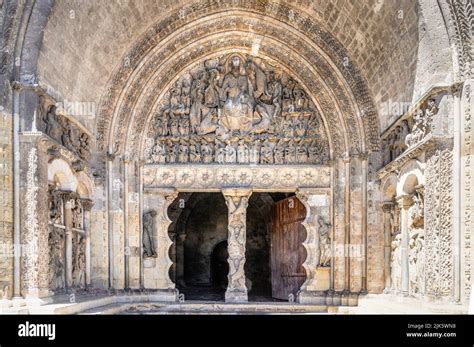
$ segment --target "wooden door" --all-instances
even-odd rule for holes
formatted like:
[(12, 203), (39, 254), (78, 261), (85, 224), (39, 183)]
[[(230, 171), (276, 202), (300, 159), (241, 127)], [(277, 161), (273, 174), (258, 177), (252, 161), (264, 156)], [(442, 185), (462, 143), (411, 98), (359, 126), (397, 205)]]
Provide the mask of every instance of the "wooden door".
[(302, 244), (306, 237), (306, 233), (305, 229), (301, 223), (305, 218), (306, 214), (306, 209), (302, 203), (294, 196), (277, 202), (273, 206), (272, 217), (271, 250), (272, 284), (272, 296), (279, 299), (288, 300), (288, 296), (291, 292), (296, 300), (296, 295), (301, 286), (306, 281), (306, 274), (302, 265), (306, 257), (306, 251)]

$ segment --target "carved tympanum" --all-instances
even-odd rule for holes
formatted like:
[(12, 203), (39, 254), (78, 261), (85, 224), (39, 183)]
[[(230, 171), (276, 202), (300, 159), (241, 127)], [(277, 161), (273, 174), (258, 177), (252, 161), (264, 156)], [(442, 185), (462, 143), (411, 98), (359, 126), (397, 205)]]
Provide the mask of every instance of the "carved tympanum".
[(314, 106), (301, 86), (289, 76), (260, 59), (238, 54), (233, 54), (206, 61), (185, 73), (167, 93), (161, 103), (161, 107), (154, 117), (149, 128), (145, 154), (148, 163), (175, 163), (266, 164), (323, 164), (328, 160), (329, 147), (322, 121)]

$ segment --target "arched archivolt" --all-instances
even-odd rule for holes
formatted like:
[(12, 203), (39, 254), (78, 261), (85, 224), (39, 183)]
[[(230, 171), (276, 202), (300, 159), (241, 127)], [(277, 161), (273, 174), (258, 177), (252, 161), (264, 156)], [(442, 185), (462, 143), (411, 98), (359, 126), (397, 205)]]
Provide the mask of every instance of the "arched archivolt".
[[(284, 15), (290, 8), (282, 7), (275, 13), (269, 12), (258, 3), (249, 1), (245, 6), (224, 4), (208, 4), (205, 13), (195, 6), (183, 9), (186, 14), (185, 19), (179, 18), (179, 13), (171, 14), (166, 21), (158, 23), (150, 29), (124, 59), (116, 74), (112, 77), (107, 94), (102, 97), (98, 126), (98, 140), (99, 150), (124, 151), (124, 141), (115, 142), (111, 139), (124, 139), (127, 132), (129, 137), (140, 137), (144, 129), (130, 130), (132, 124), (144, 125), (146, 117), (150, 115), (158, 93), (171, 84), (177, 73), (197, 60), (215, 51), (224, 49), (229, 40), (215, 37), (205, 42), (210, 33), (219, 33), (222, 37), (225, 33), (234, 32), (236, 37), (232, 43), (234, 47), (241, 47), (250, 52), (258, 46), (258, 54), (271, 57), (282, 65), (293, 68), (309, 92), (326, 111), (323, 116), (329, 119), (328, 112), (338, 113), (326, 123), (332, 129), (346, 129), (347, 140), (340, 152), (359, 152), (365, 150), (365, 133), (371, 149), (378, 148), (378, 125), (372, 103), (364, 83), (356, 67), (352, 65), (345, 51), (336, 41), (307, 18), (300, 14), (291, 22)], [(160, 71), (160, 76), (155, 78), (155, 83), (149, 84), (155, 71)], [(285, 37), (285, 46), (278, 42), (278, 37)], [(331, 141), (345, 137), (340, 134), (335, 135)], [(146, 96), (146, 92), (154, 93), (154, 97)], [(200, 47), (207, 48), (207, 52), (199, 51)], [(301, 23), (311, 23), (309, 28)], [(263, 21), (261, 15), (266, 15)], [(147, 85), (146, 91), (142, 88)]]
[(407, 162), (401, 169), (399, 175), (399, 180), (397, 186), (397, 196), (414, 193), (415, 188), (419, 185), (425, 185), (424, 169), (423, 164), (418, 161), (414, 159)]
[(94, 185), (92, 181), (88, 175), (83, 172), (79, 172), (75, 175), (78, 181), (77, 192), (81, 198), (86, 199), (91, 199), (93, 196), (94, 189)]
[(384, 201), (391, 201), (397, 194), (397, 189), (398, 179), (396, 173), (392, 173), (387, 176), (384, 179), (381, 186), (382, 186), (382, 191), (384, 199)]
[(48, 164), (48, 182), (55, 182), (60, 190), (75, 192), (77, 189), (79, 183), (71, 168), (67, 162), (61, 159), (56, 159)]

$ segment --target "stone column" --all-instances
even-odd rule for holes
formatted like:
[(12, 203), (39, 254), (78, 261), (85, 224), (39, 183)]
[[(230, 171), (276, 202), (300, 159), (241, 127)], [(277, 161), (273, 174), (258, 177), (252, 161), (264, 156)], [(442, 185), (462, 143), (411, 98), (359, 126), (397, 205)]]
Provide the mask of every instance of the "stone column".
[(412, 198), (408, 195), (402, 195), (397, 198), (398, 204), (401, 210), (401, 233), (402, 237), (401, 244), (401, 277), (401, 290), (403, 295), (408, 295), (409, 289), (409, 262), (408, 258), (409, 240), (409, 219), (408, 210), (412, 203)]
[(48, 157), (47, 150), (50, 144), (43, 137), (41, 133), (34, 132), (21, 134), (21, 148), (22, 158), (19, 176), (20, 181), (20, 188), (21, 204), (14, 207), (21, 213), (20, 224), (21, 256), (21, 271), (16, 270), (16, 275), (21, 274), (21, 290), (28, 303), (39, 304), (50, 301), (44, 298), (51, 296), (49, 288), (49, 252), (48, 237), (49, 233), (48, 222), (49, 218), (48, 195)]
[(65, 225), (65, 266), (66, 288), (72, 288), (72, 266), (73, 262), (72, 255), (72, 237), (73, 233), (72, 228), (73, 227), (72, 222), (72, 209), (74, 201), (70, 197), (68, 193), (65, 197), (64, 223)]
[(85, 233), (86, 240), (85, 243), (85, 282), (86, 288), (90, 286), (91, 282), (91, 240), (90, 215), (91, 209), (93, 204), (91, 200), (86, 199), (82, 200), (82, 204), (84, 217), (84, 226), (83, 226)]
[(177, 234), (176, 243), (176, 260), (177, 258), (176, 267), (176, 273), (177, 281), (176, 283), (181, 287), (186, 287), (186, 284), (184, 278), (184, 246), (185, 240), (187, 235), (183, 233), (179, 233)]
[(393, 205), (394, 204), (390, 201), (383, 203), (382, 207), (383, 215), (384, 239), (384, 279), (385, 287), (384, 292), (388, 292), (391, 287), (391, 270), (390, 266), (391, 252), (391, 218), (390, 218)]
[[(330, 267), (321, 267), (320, 231), (321, 227), (330, 228), (327, 233), (332, 236), (332, 229), (331, 222), (329, 218), (329, 199), (328, 192), (315, 189), (305, 189), (296, 191), (296, 196), (304, 205), (306, 209), (306, 218), (302, 223), (306, 230), (307, 236), (303, 244), (307, 252), (307, 256), (303, 265), (306, 272), (306, 280), (301, 287), (298, 297), (300, 303), (316, 303), (324, 304), (326, 300), (324, 292), (330, 289)], [(331, 256), (331, 268), (334, 263), (334, 253)]]
[(225, 302), (248, 302), (247, 289), (245, 283), (245, 274), (244, 270), (246, 242), (246, 215), (249, 198), (252, 192), (250, 189), (225, 189), (222, 191), (228, 207), (228, 250), (229, 256), (228, 261), (229, 265), (228, 286), (225, 295)]

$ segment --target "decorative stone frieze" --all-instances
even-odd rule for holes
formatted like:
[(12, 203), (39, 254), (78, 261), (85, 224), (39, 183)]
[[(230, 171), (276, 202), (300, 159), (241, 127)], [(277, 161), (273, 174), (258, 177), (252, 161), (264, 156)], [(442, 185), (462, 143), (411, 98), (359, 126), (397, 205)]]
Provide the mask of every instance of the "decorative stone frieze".
[(294, 189), (298, 187), (319, 187), (326, 188), (330, 186), (330, 168), (322, 166), (286, 166), (280, 169), (277, 167), (269, 165), (260, 165), (256, 167), (249, 166), (243, 167), (228, 165), (217, 166), (215, 165), (182, 165), (177, 164), (164, 166), (158, 165), (145, 165), (143, 171), (144, 187), (178, 187), (182, 190), (211, 189), (219, 189), (225, 187), (257, 187), (262, 189), (283, 190)]

